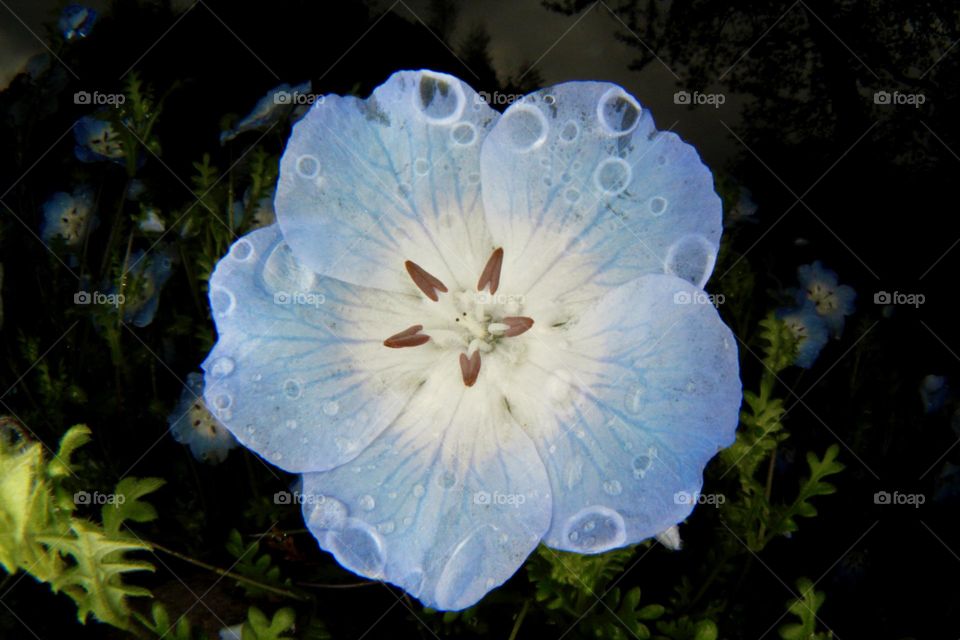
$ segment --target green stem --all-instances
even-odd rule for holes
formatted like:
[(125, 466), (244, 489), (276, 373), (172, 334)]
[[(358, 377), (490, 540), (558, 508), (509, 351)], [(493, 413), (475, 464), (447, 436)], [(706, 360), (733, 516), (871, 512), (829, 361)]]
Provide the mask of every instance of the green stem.
[(523, 621), (529, 610), (531, 602), (528, 598), (524, 604), (518, 615), (514, 625), (510, 634), (507, 640), (516, 640)]
[(283, 597), (300, 601), (305, 601), (310, 599), (302, 595), (292, 591), (265, 584), (238, 574), (214, 566), (195, 559), (186, 555), (152, 542), (148, 542), (153, 548), (200, 568), (213, 572), (221, 576), (233, 579), (241, 583), (246, 584)]

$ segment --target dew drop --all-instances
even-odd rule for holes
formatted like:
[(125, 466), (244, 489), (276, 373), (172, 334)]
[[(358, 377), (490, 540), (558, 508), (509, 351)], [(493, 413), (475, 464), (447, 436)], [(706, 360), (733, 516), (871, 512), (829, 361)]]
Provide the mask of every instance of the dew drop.
[(213, 361), (211, 369), (211, 374), (215, 377), (224, 377), (230, 375), (235, 369), (235, 361), (229, 357), (220, 357)]
[(231, 258), (240, 262), (245, 262), (251, 259), (255, 254), (252, 243), (248, 240), (244, 239), (240, 239), (231, 247), (230, 254)]
[(625, 524), (622, 516), (617, 512), (607, 507), (596, 505), (582, 510), (567, 520), (564, 526), (568, 538), (576, 550), (591, 553), (596, 553), (620, 546), (625, 542), (626, 538)]
[(635, 99), (620, 88), (616, 87), (609, 90), (600, 98), (597, 109), (597, 114), (602, 126), (610, 135), (617, 136), (625, 135), (633, 131), (638, 126), (642, 109)]
[(419, 90), (416, 95), (416, 105), (427, 120), (435, 124), (451, 124), (459, 120), (466, 103), (466, 99), (460, 82), (451, 76), (422, 72), (420, 73)]
[(507, 141), (517, 152), (528, 152), (540, 146), (546, 140), (549, 127), (546, 118), (540, 110), (533, 106), (520, 103), (515, 103), (500, 119), (497, 128), (502, 129), (507, 137)]
[(651, 214), (655, 216), (660, 216), (666, 211), (668, 204), (667, 199), (661, 196), (653, 196), (648, 203), (648, 207)]
[(625, 191), (629, 183), (632, 176), (632, 170), (629, 164), (621, 158), (613, 157), (608, 157), (599, 163), (594, 173), (594, 184), (602, 193), (608, 196), (615, 196)]
[(620, 482), (616, 480), (609, 480), (603, 484), (604, 491), (608, 494), (612, 496), (618, 495), (622, 493), (622, 486)]
[(336, 400), (332, 400), (325, 403), (322, 408), (323, 413), (328, 416), (332, 416), (336, 415), (339, 411), (339, 404)]
[(682, 237), (669, 247), (664, 266), (665, 272), (679, 277), (702, 289), (714, 268), (716, 257), (714, 246), (707, 238), (698, 234), (690, 234)]
[(298, 424), (296, 420), (291, 419), (286, 421), (286, 427), (291, 430), (296, 430), (298, 426)]
[(580, 131), (579, 125), (573, 120), (568, 120), (563, 126), (559, 135), (561, 141), (569, 143), (575, 141), (579, 135)]
[(418, 498), (423, 496), (425, 494), (425, 490), (424, 485), (418, 484), (413, 487), (413, 495)]
[(451, 139), (455, 145), (462, 146), (467, 146), (473, 144), (477, 138), (477, 132), (476, 128), (472, 123), (466, 122), (461, 122), (451, 129)]
[(385, 564), (385, 555), (382, 542), (378, 535), (370, 526), (363, 522), (350, 519), (342, 529), (329, 531), (326, 537), (326, 546), (343, 566), (356, 572), (371, 577), (379, 576)]
[(308, 524), (310, 528), (319, 530), (340, 528), (347, 519), (348, 511), (346, 505), (337, 499), (322, 495), (313, 500), (313, 507), (307, 518)]
[(394, 522), (390, 521), (385, 522), (381, 523), (377, 526), (378, 531), (384, 535), (388, 535), (395, 530), (395, 526)]
[(222, 411), (228, 409), (232, 404), (233, 399), (231, 395), (226, 393), (218, 395), (214, 398), (214, 404), (215, 408)]
[(285, 396), (291, 399), (297, 399), (301, 397), (302, 393), (302, 385), (298, 380), (292, 379), (287, 379), (283, 385), (283, 391)]
[(371, 511), (375, 508), (376, 504), (375, 499), (370, 494), (366, 494), (359, 498), (358, 504), (361, 508), (366, 511)]
[(211, 287), (209, 296), (210, 298), (211, 309), (214, 315), (218, 317), (227, 317), (232, 313), (236, 305), (236, 300), (232, 292), (222, 287)]
[(426, 159), (422, 158), (417, 158), (414, 163), (414, 170), (417, 175), (422, 176), (426, 175), (430, 170), (430, 163)]
[(320, 168), (319, 160), (315, 156), (308, 154), (304, 154), (297, 159), (295, 167), (297, 172), (302, 178), (309, 179), (313, 179), (318, 176)]
[(581, 195), (580, 191), (574, 188), (568, 188), (564, 193), (564, 198), (566, 202), (572, 205), (577, 203), (581, 199)]
[(452, 488), (456, 483), (456, 476), (450, 471), (443, 471), (438, 478), (438, 483), (441, 488), (448, 489)]

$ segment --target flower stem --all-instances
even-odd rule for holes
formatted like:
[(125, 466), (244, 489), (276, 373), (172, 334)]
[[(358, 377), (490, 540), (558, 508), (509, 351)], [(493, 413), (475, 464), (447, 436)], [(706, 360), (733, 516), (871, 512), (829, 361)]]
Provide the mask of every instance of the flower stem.
[(195, 559), (176, 551), (152, 542), (148, 542), (153, 548), (200, 568), (213, 572), (221, 576), (230, 578), (240, 582), (286, 598), (301, 601), (310, 600), (305, 596), (292, 591), (265, 584), (238, 574), (214, 566)]
[(520, 629), (525, 617), (529, 610), (531, 601), (527, 599), (524, 604), (518, 615), (514, 625), (510, 634), (507, 640), (516, 640)]

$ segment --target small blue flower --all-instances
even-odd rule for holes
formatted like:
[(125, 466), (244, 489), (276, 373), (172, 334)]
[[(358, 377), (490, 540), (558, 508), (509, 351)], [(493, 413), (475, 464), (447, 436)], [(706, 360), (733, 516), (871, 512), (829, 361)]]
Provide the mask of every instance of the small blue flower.
[(109, 160), (122, 164), (125, 160), (125, 153), (122, 142), (111, 123), (91, 116), (84, 116), (79, 119), (74, 127), (75, 143), (75, 156), (81, 161), (87, 163)]
[(62, 12), (58, 21), (58, 29), (63, 36), (68, 41), (87, 37), (91, 31), (98, 17), (98, 12), (93, 9), (77, 4), (69, 4)]
[[(161, 289), (171, 275), (174, 261), (172, 248), (156, 249), (151, 255), (139, 250), (130, 255), (127, 267), (127, 271), (123, 278), (124, 282), (123, 293), (124, 297), (123, 310), (125, 322), (131, 323), (138, 327), (144, 327), (151, 324), (158, 308)], [(116, 289), (112, 288), (108, 293), (116, 293)]]
[(165, 223), (157, 208), (152, 206), (143, 206), (142, 204), (140, 213), (137, 219), (137, 226), (139, 230), (145, 233), (163, 233), (165, 230)]
[(199, 373), (191, 373), (187, 376), (186, 384), (178, 404), (168, 419), (171, 434), (180, 443), (188, 446), (196, 459), (213, 464), (222, 462), (237, 444), (233, 436), (209, 411), (203, 397), (204, 385), (203, 375)]
[(781, 310), (777, 314), (784, 322), (797, 340), (797, 352), (794, 364), (805, 369), (811, 368), (828, 340), (828, 328), (822, 316), (818, 314), (812, 304), (807, 304), (798, 309)]
[(942, 376), (930, 374), (924, 377), (920, 386), (920, 393), (924, 411), (927, 414), (935, 413), (943, 407), (946, 401), (949, 389), (946, 378)]
[(284, 83), (272, 89), (258, 101), (251, 112), (239, 121), (233, 129), (221, 133), (220, 142), (224, 143), (247, 131), (266, 129), (292, 113), (305, 100), (310, 100), (310, 81), (294, 86)]
[(843, 330), (845, 317), (853, 313), (856, 293), (852, 287), (839, 284), (837, 275), (834, 271), (824, 268), (820, 261), (816, 261), (808, 265), (801, 265), (797, 270), (800, 289), (797, 294), (798, 303), (804, 304), (808, 302), (812, 304), (817, 314), (823, 318), (834, 337), (839, 337)]
[(61, 192), (54, 193), (42, 206), (44, 219), (41, 230), (41, 237), (47, 245), (62, 243), (63, 247), (73, 250), (82, 246), (85, 239), (98, 224), (98, 220), (92, 211), (94, 203), (92, 190), (88, 187), (80, 186), (72, 194)]
[(210, 303), (219, 338), (204, 364), (208, 407), (242, 444), (287, 471), (303, 474), (303, 518), (321, 546), (352, 572), (397, 585), (432, 608), (455, 611), (472, 605), (512, 576), (540, 542), (556, 549), (592, 555), (654, 537), (678, 546), (676, 526), (692, 512), (706, 462), (734, 440), (741, 397), (736, 341), (701, 288), (712, 274), (722, 229), (722, 207), (710, 174), (695, 150), (673, 133), (657, 131), (650, 113), (620, 86), (601, 82), (569, 82), (531, 93), (498, 113), (460, 79), (429, 70), (395, 73), (368, 98), (325, 96), (295, 125), (281, 161), (275, 204), (277, 223), (238, 239), (210, 276)]

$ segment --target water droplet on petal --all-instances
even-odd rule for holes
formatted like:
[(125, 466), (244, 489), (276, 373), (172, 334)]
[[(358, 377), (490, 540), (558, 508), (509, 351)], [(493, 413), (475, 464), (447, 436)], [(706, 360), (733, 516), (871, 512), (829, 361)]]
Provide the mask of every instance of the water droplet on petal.
[(430, 163), (426, 159), (422, 158), (417, 158), (414, 163), (414, 170), (417, 175), (422, 176), (426, 175), (430, 170)]
[(567, 538), (575, 549), (582, 552), (595, 553), (608, 550), (623, 545), (626, 539), (625, 523), (621, 515), (617, 512), (607, 507), (596, 505), (584, 509), (568, 519), (564, 526)]
[(423, 496), (425, 494), (425, 490), (424, 485), (418, 484), (413, 487), (413, 495), (418, 498)]
[(291, 399), (297, 399), (301, 397), (302, 393), (302, 385), (298, 380), (292, 379), (287, 379), (283, 385), (283, 391), (285, 396)]
[(602, 126), (610, 135), (619, 136), (625, 135), (633, 131), (638, 126), (642, 110), (634, 98), (618, 87), (614, 87), (606, 92), (599, 100), (597, 114)]
[(648, 207), (651, 214), (655, 216), (660, 216), (666, 211), (668, 204), (667, 199), (661, 196), (653, 196), (648, 203)]
[(387, 522), (380, 523), (377, 527), (378, 531), (383, 534), (388, 535), (395, 530), (395, 524), (391, 521), (385, 521)]
[(616, 196), (625, 191), (628, 186), (632, 176), (632, 169), (626, 160), (616, 157), (608, 157), (598, 164), (593, 176), (595, 185), (605, 196)]
[(702, 289), (713, 270), (715, 263), (716, 255), (713, 243), (703, 236), (698, 234), (689, 234), (679, 239), (668, 249), (664, 267), (665, 272), (679, 277)]
[(456, 484), (456, 478), (455, 474), (448, 470), (441, 473), (438, 478), (438, 483), (441, 488), (448, 489), (452, 487)]
[(427, 120), (435, 124), (451, 124), (459, 120), (466, 104), (466, 98), (462, 87), (459, 81), (451, 76), (420, 71), (419, 90), (416, 95), (416, 105)]
[(365, 494), (359, 499), (358, 503), (361, 508), (367, 511), (371, 511), (375, 508), (376, 504), (375, 500), (370, 494)]
[(240, 262), (245, 262), (254, 257), (255, 253), (252, 243), (248, 240), (244, 239), (240, 239), (231, 246), (229, 255), (233, 259)]
[(227, 317), (232, 313), (236, 305), (236, 301), (234, 295), (227, 289), (220, 287), (211, 287), (209, 295), (211, 308), (214, 315), (218, 317)]
[(230, 375), (235, 369), (235, 361), (229, 357), (218, 357), (212, 364), (210, 372), (215, 377), (224, 377)]
[(540, 110), (533, 106), (521, 103), (515, 103), (501, 118), (497, 126), (505, 132), (509, 144), (518, 152), (528, 152), (542, 145), (546, 139), (549, 128), (546, 118)]
[(461, 146), (466, 146), (472, 144), (477, 140), (477, 132), (476, 128), (472, 123), (466, 122), (461, 122), (451, 129), (451, 138), (454, 144)]
[(318, 530), (335, 529), (342, 527), (347, 518), (348, 512), (346, 505), (337, 499), (326, 496), (316, 496), (316, 499), (312, 501), (312, 509), (307, 517), (307, 521), (310, 528)]
[(339, 410), (339, 403), (334, 400), (324, 403), (322, 409), (323, 413), (328, 416), (333, 416), (337, 414)]
[(615, 480), (611, 480), (604, 482), (603, 487), (605, 492), (610, 495), (613, 496), (619, 495), (622, 491), (622, 485), (619, 481)]
[(297, 173), (303, 178), (308, 179), (313, 179), (318, 176), (320, 168), (319, 160), (314, 155), (304, 154), (297, 159), (295, 165)]
[(325, 539), (325, 545), (335, 556), (344, 567), (371, 578), (379, 577), (385, 564), (386, 560), (383, 544), (378, 534), (368, 525), (364, 522), (348, 518), (346, 525), (339, 529), (329, 531)]
[(571, 142), (577, 139), (580, 132), (580, 128), (576, 121), (570, 120), (563, 125), (559, 135), (561, 141), (566, 142)]

